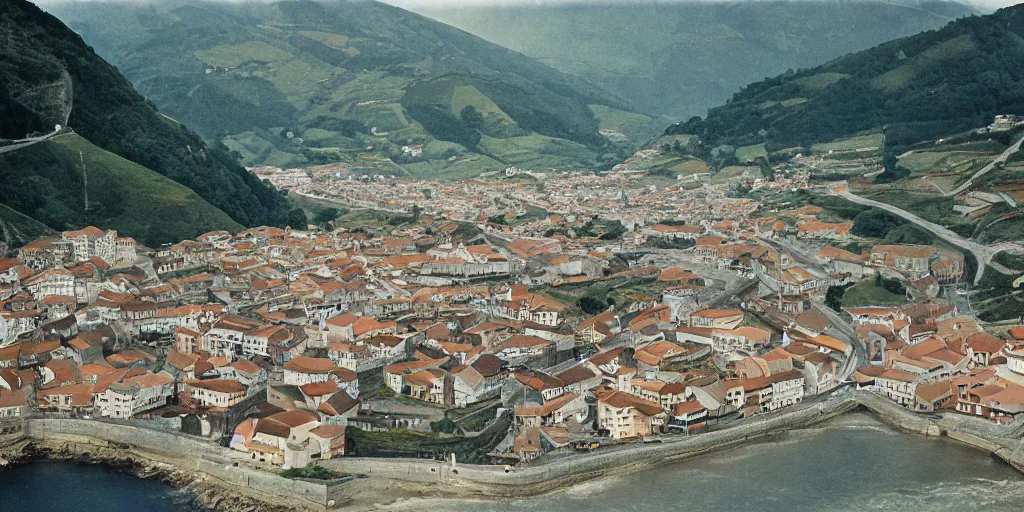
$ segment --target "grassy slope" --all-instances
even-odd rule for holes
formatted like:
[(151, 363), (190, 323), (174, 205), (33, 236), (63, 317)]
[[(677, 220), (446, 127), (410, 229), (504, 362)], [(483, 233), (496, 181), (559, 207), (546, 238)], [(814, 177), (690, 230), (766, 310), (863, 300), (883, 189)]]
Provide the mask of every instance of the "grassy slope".
[[(97, 147), (79, 136), (69, 133), (21, 150), (0, 155), (0, 178), (6, 185), (0, 197), (3, 202), (57, 230), (74, 229), (90, 224), (114, 229), (149, 246), (189, 238), (214, 229), (236, 231), (242, 228), (222, 211), (211, 205), (191, 190), (159, 174)], [(84, 160), (89, 207), (86, 211), (81, 167)], [(28, 168), (34, 169), (33, 173), (23, 173)]]
[(55, 231), (43, 224), (0, 203), (0, 242), (6, 243), (10, 247), (17, 247), (38, 238), (54, 235)]
[[(590, 84), (463, 32), (400, 9), (374, 2), (291, 2), (237, 5), (170, 1), (157, 6), (68, 4), (50, 7), (130, 77), (138, 88), (175, 118), (209, 137), (220, 137), (249, 164), (298, 165), (331, 161), (355, 162), (362, 154), (391, 159), (414, 174), (462, 176), (531, 160), (543, 165), (597, 166), (609, 143), (598, 135), (599, 123), (588, 105), (598, 104), (620, 112), (624, 103)], [(506, 161), (478, 158), (472, 138), (463, 136), (459, 112), (470, 104), (485, 115), (484, 135), (506, 139), (535, 135), (572, 141), (564, 153), (547, 145), (530, 157)], [(439, 140), (459, 143), (449, 152), (418, 157), (403, 155), (402, 146), (434, 143)]]
[(843, 307), (887, 306), (901, 305), (907, 302), (905, 297), (900, 295), (894, 294), (882, 288), (876, 286), (869, 280), (865, 280), (857, 283), (845, 291), (842, 303)]

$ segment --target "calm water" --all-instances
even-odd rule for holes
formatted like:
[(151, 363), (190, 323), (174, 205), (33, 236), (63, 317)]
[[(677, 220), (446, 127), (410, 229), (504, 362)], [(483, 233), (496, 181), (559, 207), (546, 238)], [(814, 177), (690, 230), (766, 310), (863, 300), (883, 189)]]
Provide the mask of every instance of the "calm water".
[(159, 482), (139, 478), (95, 465), (55, 461), (38, 461), (0, 473), (0, 511), (7, 512), (71, 511), (88, 512), (164, 512), (192, 510), (189, 496)]
[(779, 439), (748, 445), (636, 474), (586, 483), (563, 492), (533, 500), (501, 503), (452, 503), (454, 511), (497, 511), (673, 511), (815, 511), (884, 510), (888, 512), (949, 511), (1019, 511), (1024, 509), (1024, 477), (1010, 467), (986, 454), (944, 439), (927, 439), (893, 432), (868, 415), (848, 415), (822, 428), (791, 432)]
[[(411, 500), (396, 506), (404, 510), (449, 510), (469, 512), (610, 511), (704, 510), (709, 511), (820, 511), (883, 510), (890, 512), (972, 511), (982, 509), (988, 512), (1020, 511), (1024, 502), (1024, 478), (1012, 468), (981, 452), (941, 439), (928, 439), (895, 433), (867, 415), (849, 415), (823, 428), (795, 431), (770, 441), (753, 444), (638, 473), (582, 484), (566, 491), (537, 499), (511, 502), (474, 502), (443, 500)], [(21, 512), (49, 510), (158, 512), (190, 510), (188, 494), (157, 482), (144, 480), (92, 465), (43, 461), (0, 473), (0, 512)]]

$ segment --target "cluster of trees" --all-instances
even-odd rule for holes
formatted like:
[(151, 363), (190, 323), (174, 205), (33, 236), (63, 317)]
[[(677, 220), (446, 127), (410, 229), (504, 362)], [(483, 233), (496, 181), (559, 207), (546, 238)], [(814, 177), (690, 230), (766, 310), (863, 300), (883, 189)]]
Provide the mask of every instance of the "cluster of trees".
[(834, 311), (841, 312), (843, 298), (845, 294), (846, 289), (853, 285), (852, 284), (842, 285), (843, 286), (835, 285), (829, 286), (826, 292), (824, 304)]
[(880, 274), (876, 274), (874, 282), (875, 286), (883, 289), (897, 295), (906, 295), (906, 288), (902, 282), (898, 279), (886, 278)]
[(577, 305), (586, 315), (597, 315), (607, 310), (607, 308), (614, 305), (615, 301), (610, 297), (603, 301), (597, 298), (590, 296), (584, 296), (577, 300)]

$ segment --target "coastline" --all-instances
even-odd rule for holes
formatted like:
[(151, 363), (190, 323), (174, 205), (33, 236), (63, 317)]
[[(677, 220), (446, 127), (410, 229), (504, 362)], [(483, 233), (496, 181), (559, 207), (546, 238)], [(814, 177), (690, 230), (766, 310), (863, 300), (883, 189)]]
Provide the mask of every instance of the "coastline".
[(263, 493), (251, 493), (203, 473), (189, 469), (186, 461), (127, 446), (113, 444), (94, 439), (32, 439), (23, 437), (0, 446), (0, 474), (6, 471), (17, 471), (19, 466), (39, 460), (51, 460), (101, 465), (142, 479), (158, 481), (175, 489), (186, 491), (191, 497), (191, 504), (203, 510), (218, 512), (289, 512), (308, 509), (296, 507), (276, 497)]
[[(661, 444), (643, 444), (613, 452), (578, 455), (505, 473), (500, 466), (480, 466), (423, 460), (348, 458), (321, 461), (328, 468), (367, 475), (367, 477), (320, 485), (322, 492), (308, 490), (317, 483), (286, 480), (268, 471), (248, 470), (264, 476), (248, 475), (244, 482), (238, 481), (238, 470), (224, 464), (230, 461), (193, 451), (174, 453), (159, 449), (173, 434), (150, 431), (134, 439), (140, 428), (103, 424), (102, 433), (83, 424), (85, 420), (27, 420), (25, 432), (0, 441), (0, 457), (10, 460), (13, 471), (19, 462), (43, 458), (104, 464), (143, 478), (156, 479), (192, 493), (198, 506), (222, 512), (317, 510), (378, 510), (451, 500), (467, 502), (534, 498), (562, 491), (578, 485), (668, 464), (777, 435), (786, 431), (814, 426), (854, 411), (865, 411), (896, 431), (928, 437), (944, 437), (989, 453), (1024, 474), (1024, 456), (1016, 451), (1015, 425), (1001, 426), (958, 415), (922, 416), (867, 392), (856, 392), (848, 396), (811, 404), (757, 421)], [(223, 449), (208, 447), (212, 453)]]

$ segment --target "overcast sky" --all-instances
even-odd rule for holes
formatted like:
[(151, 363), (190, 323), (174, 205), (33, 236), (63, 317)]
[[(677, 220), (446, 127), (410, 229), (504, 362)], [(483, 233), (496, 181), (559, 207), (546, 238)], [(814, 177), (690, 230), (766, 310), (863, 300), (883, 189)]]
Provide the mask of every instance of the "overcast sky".
[[(644, 4), (659, 3), (670, 3), (674, 1), (693, 1), (691, 0), (381, 0), (387, 3), (405, 8), (414, 9), (418, 7), (465, 5), (538, 5), (568, 3), (584, 4), (603, 3), (625, 4), (638, 3)], [(993, 10), (1003, 7), (1020, 3), (1024, 0), (960, 0), (964, 3), (968, 3), (987, 10)]]
[[(636, 4), (669, 3), (683, 1), (696, 1), (694, 0), (380, 0), (388, 3), (412, 10), (434, 6), (485, 5), (544, 5), (569, 3), (582, 4), (609, 3), (614, 4)], [(984, 10), (994, 10), (1001, 7), (1020, 3), (1024, 0), (958, 0)], [(38, 4), (45, 4), (64, 3), (70, 1), (104, 1), (102, 0), (31, 0)], [(121, 0), (125, 1), (148, 2), (157, 2), (161, 0)], [(760, 1), (758, 0), (718, 0), (722, 1)], [(253, 1), (251, 0), (226, 0), (230, 1)], [(700, 1), (716, 1), (714, 0), (696, 0)]]

